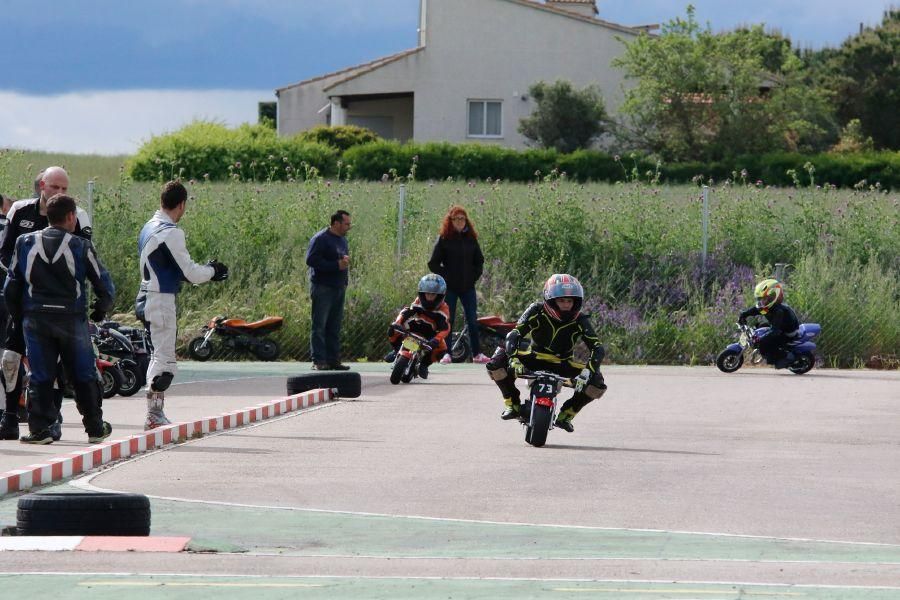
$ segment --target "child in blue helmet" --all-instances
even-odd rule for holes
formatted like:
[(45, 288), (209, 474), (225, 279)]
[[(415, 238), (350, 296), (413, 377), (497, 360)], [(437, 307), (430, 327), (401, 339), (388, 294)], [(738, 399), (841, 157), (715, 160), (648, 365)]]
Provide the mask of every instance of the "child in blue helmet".
[(425, 355), (419, 367), (419, 376), (426, 380), (428, 376), (428, 367), (434, 362), (439, 360), (448, 350), (446, 339), (450, 333), (449, 308), (444, 299), (447, 292), (446, 281), (439, 275), (431, 273), (422, 277), (418, 283), (417, 296), (409, 306), (403, 308), (389, 329), (388, 336), (393, 349), (384, 359), (388, 362), (393, 362), (404, 336), (394, 328), (399, 326), (429, 340), (428, 344), (432, 349), (431, 353)]

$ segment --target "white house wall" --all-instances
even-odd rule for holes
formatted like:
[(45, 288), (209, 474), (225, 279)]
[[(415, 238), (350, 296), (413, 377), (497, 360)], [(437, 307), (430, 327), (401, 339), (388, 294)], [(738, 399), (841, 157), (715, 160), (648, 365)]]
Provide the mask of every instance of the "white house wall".
[(279, 135), (288, 136), (304, 131), (318, 125), (324, 125), (328, 123), (328, 109), (318, 112), (330, 102), (323, 88), (332, 84), (342, 77), (335, 76), (318, 80), (305, 84), (279, 90), (278, 95), (277, 128)]
[[(622, 75), (608, 63), (621, 53), (624, 45), (615, 38), (631, 39), (632, 34), (536, 8), (510, 0), (429, 0), (427, 12), (427, 44), (425, 49), (333, 87), (325, 93), (330, 96), (414, 92), (414, 140), (480, 141), (514, 147), (526, 147), (526, 141), (517, 131), (518, 121), (534, 109), (534, 101), (522, 99), (531, 84), (539, 80), (550, 82), (566, 78), (579, 88), (593, 83), (601, 89), (608, 109), (613, 113), (621, 102)], [(467, 103), (469, 99), (502, 100), (502, 139), (467, 138)], [(279, 126), (289, 121), (280, 114), (292, 110), (286, 102), (279, 106)], [(298, 116), (291, 123), (304, 124), (304, 117)], [(312, 104), (328, 101), (324, 95)]]

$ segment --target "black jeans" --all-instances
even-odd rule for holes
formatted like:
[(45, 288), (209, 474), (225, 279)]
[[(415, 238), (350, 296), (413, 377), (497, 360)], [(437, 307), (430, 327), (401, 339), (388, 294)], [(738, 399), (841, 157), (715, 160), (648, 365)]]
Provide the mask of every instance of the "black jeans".
[(457, 302), (457, 298), (462, 304), (466, 323), (468, 327), (470, 343), (473, 358), (481, 353), (479, 334), (479, 328), (477, 320), (477, 297), (475, 289), (473, 288), (468, 291), (460, 294), (448, 289), (445, 299), (448, 305), (450, 315), (450, 324), (452, 330), (454, 324)]

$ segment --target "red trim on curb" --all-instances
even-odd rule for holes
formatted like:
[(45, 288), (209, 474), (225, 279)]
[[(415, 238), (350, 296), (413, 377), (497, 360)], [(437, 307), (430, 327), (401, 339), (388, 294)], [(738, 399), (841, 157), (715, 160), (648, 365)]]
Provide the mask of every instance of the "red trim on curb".
[[(124, 439), (103, 442), (82, 450), (55, 457), (49, 457), (46, 462), (32, 465), (0, 474), (0, 497), (77, 475), (102, 465), (198, 435), (239, 427), (313, 405), (328, 401), (332, 398), (330, 390), (321, 389), (302, 393), (222, 415), (204, 418), (193, 422), (181, 423), (137, 434)], [(262, 415), (257, 420), (257, 410)]]
[(114, 536), (87, 536), (75, 547), (75, 551), (125, 551), (148, 552), (179, 552), (184, 551), (191, 538), (187, 537), (154, 537), (148, 536), (144, 537)]

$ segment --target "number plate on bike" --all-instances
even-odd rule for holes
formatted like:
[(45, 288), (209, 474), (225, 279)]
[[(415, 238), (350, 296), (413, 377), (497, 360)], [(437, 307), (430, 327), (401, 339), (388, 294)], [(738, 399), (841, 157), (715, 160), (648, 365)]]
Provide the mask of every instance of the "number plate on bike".
[(419, 350), (420, 346), (419, 342), (413, 338), (408, 337), (402, 342), (402, 346), (406, 349), (412, 352), (415, 352)]
[(549, 397), (535, 397), (535, 404), (548, 407), (552, 407), (553, 403), (553, 399)]

